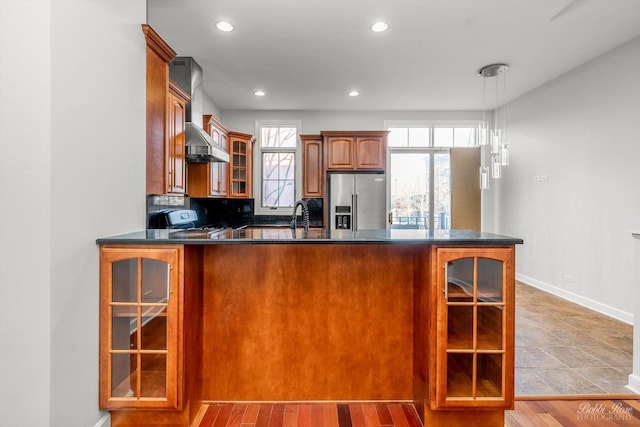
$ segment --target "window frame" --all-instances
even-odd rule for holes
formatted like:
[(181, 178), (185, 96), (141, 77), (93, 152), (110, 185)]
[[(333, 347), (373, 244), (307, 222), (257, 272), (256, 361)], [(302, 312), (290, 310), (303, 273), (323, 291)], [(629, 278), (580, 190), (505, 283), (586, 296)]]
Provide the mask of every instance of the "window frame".
[(473, 128), (476, 130), (475, 135), (476, 147), (478, 143), (478, 132), (479, 120), (466, 119), (468, 120), (385, 120), (383, 124), (385, 129), (388, 130), (391, 128), (429, 128), (429, 145), (421, 146), (408, 146), (404, 147), (394, 146), (388, 146), (388, 150), (394, 149), (411, 148), (470, 148), (472, 147), (439, 146), (435, 146), (435, 128)]
[[(433, 230), (435, 223), (435, 154), (450, 153), (450, 149), (459, 147), (435, 146), (435, 129), (448, 127), (453, 128), (468, 128), (472, 127), (476, 129), (475, 137), (477, 146), (478, 140), (478, 130), (479, 120), (466, 119), (468, 120), (385, 120), (383, 123), (384, 129), (397, 128), (429, 128), (429, 144), (422, 146), (414, 146), (410, 145), (404, 146), (387, 146), (387, 165), (391, 166), (391, 156), (395, 153), (430, 154), (429, 177), (429, 229)], [(391, 213), (391, 168), (387, 172), (389, 178), (387, 180), (387, 211)], [(451, 217), (449, 220), (449, 227), (451, 224)]]
[[(302, 171), (301, 164), (302, 158), (300, 136), (302, 127), (300, 120), (255, 120), (255, 127), (256, 143), (254, 146), (254, 193), (255, 197), (254, 210), (254, 215), (269, 215), (290, 216), (294, 207), (266, 207), (262, 206), (264, 182), (263, 181), (263, 153), (285, 152), (287, 153), (294, 152), (294, 201), (301, 199), (301, 193)], [(295, 148), (289, 147), (282, 148), (278, 147), (263, 147), (261, 140), (263, 127), (294, 127), (296, 130), (296, 144)]]

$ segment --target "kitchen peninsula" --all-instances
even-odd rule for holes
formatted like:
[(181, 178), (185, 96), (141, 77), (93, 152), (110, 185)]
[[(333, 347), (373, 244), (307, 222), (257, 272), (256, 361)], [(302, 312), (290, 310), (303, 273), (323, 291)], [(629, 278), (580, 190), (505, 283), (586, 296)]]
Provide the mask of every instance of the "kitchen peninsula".
[(100, 372), (100, 406), (111, 411), (113, 425), (192, 425), (207, 403), (223, 401), (411, 401), (425, 425), (504, 426), (504, 410), (512, 407), (514, 390), (514, 277), (515, 245), (523, 243), (520, 239), (473, 231), (455, 230), (377, 230), (353, 232), (337, 232), (269, 227), (253, 227), (209, 232), (202, 230), (149, 230), (98, 239), (101, 255)]

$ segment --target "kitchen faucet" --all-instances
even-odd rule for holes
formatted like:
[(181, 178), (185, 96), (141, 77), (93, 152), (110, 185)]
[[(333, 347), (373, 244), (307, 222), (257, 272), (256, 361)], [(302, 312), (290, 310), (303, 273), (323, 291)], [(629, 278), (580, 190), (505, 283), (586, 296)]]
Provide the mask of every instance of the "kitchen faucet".
[(305, 233), (307, 233), (309, 229), (309, 222), (310, 224), (309, 215), (309, 211), (307, 202), (302, 199), (295, 203), (291, 221), (291, 228), (295, 231), (297, 224), (297, 217), (296, 213), (298, 209), (298, 205), (302, 207), (302, 213), (304, 228)]

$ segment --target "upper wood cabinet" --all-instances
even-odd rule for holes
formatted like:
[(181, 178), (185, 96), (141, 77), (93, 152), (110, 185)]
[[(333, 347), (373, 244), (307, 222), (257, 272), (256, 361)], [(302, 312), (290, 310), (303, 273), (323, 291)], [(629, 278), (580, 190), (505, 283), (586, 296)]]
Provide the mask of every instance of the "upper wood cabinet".
[(322, 145), (322, 135), (300, 135), (302, 146), (302, 172), (303, 198), (322, 198), (324, 195), (323, 143)]
[(184, 194), (186, 191), (186, 167), (185, 154), (186, 150), (185, 146), (186, 138), (185, 124), (186, 104), (189, 100), (189, 96), (171, 81), (169, 85), (168, 102), (166, 127), (167, 135), (167, 143), (166, 147), (167, 157), (167, 193), (176, 194)]
[(185, 193), (184, 126), (184, 107), (189, 98), (185, 93), (176, 86), (170, 87), (168, 63), (176, 56), (175, 52), (149, 25), (141, 25), (146, 41), (146, 194), (181, 194)]
[[(212, 162), (208, 163), (190, 163), (188, 166), (188, 192), (190, 197), (226, 197), (228, 193), (229, 171), (229, 164), (224, 162)], [(228, 129), (217, 117), (210, 115), (203, 115), (203, 129), (210, 134), (213, 140), (228, 152)]]
[(327, 170), (361, 170), (386, 171), (387, 136), (389, 131), (327, 131), (322, 133), (324, 144), (326, 164)]
[[(210, 186), (211, 189), (210, 194), (214, 196), (226, 197), (228, 193), (229, 171), (229, 164), (224, 162), (211, 163)], [(217, 142), (225, 151), (229, 151), (228, 140), (228, 135), (229, 131), (216, 117), (211, 116), (208, 123), (209, 125), (209, 132), (215, 142)]]
[(228, 133), (228, 139), (230, 158), (230, 162), (229, 167), (230, 171), (230, 175), (228, 191), (228, 197), (233, 198), (252, 198), (253, 174), (253, 145), (254, 139), (252, 135), (232, 131)]

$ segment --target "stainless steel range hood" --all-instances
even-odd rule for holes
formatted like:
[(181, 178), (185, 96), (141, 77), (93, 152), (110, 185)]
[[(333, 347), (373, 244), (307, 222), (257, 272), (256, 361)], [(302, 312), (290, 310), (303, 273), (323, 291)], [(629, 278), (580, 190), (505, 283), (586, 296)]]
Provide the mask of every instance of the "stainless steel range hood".
[(169, 63), (169, 78), (191, 96), (191, 100), (186, 106), (186, 161), (192, 163), (223, 162), (229, 162), (229, 154), (202, 129), (203, 109), (202, 76), (202, 69), (192, 57), (176, 57)]

